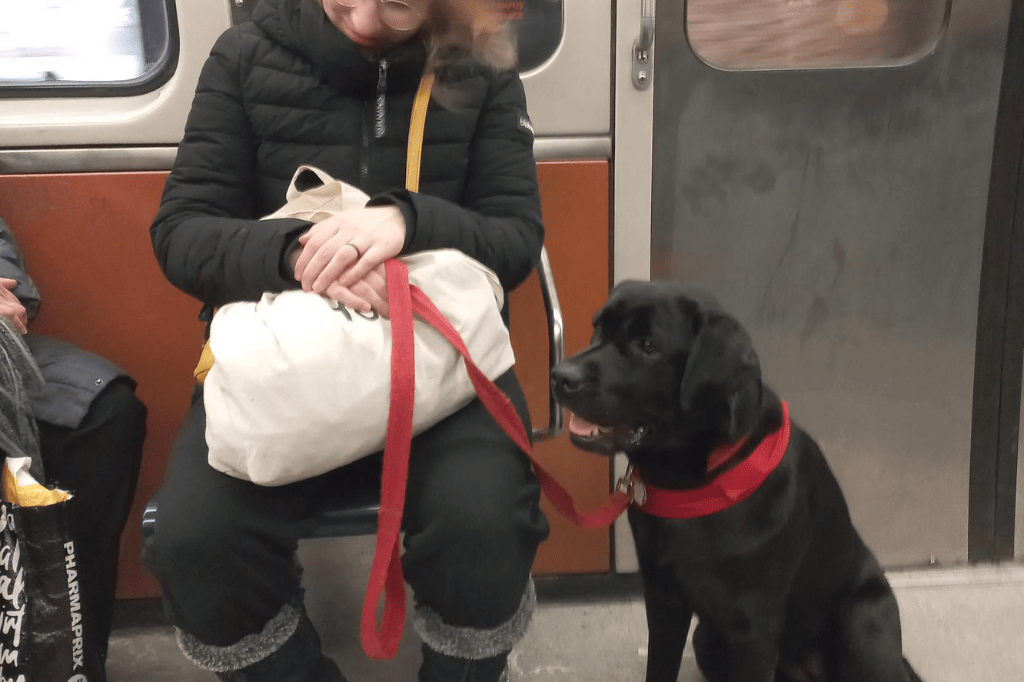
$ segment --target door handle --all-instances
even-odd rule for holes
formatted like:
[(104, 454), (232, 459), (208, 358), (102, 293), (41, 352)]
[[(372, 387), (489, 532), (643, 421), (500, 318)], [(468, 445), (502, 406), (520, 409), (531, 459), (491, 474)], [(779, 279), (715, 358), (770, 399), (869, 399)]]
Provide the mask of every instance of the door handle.
[(641, 21), (639, 37), (634, 41), (632, 52), (632, 73), (634, 87), (640, 90), (649, 88), (653, 79), (653, 46), (655, 35), (655, 0), (641, 0)]

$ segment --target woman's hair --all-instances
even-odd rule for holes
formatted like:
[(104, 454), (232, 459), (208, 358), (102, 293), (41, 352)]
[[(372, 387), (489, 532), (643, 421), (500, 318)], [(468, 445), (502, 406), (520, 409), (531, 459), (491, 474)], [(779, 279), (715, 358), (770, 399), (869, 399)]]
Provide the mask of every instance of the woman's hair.
[(427, 36), (428, 56), (427, 68), (437, 71), (452, 62), (468, 56), (483, 64), (496, 69), (512, 69), (517, 63), (517, 51), (514, 33), (495, 0), (431, 0), (431, 13), (424, 28)]
[[(449, 65), (469, 57), (489, 67), (502, 70), (515, 68), (518, 60), (516, 34), (501, 8), (501, 4), (492, 0), (423, 0), (428, 7), (429, 15), (419, 34), (425, 37), (428, 53), (426, 68), (437, 72)], [(311, 5), (322, 8), (323, 0), (304, 0)]]

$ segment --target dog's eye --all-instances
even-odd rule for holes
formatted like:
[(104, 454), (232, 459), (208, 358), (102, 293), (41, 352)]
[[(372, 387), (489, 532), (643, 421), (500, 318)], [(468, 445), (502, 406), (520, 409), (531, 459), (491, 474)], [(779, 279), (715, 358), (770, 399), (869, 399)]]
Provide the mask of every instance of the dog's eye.
[(645, 337), (638, 341), (638, 347), (641, 352), (646, 355), (652, 355), (658, 352), (658, 348), (654, 340), (649, 337)]

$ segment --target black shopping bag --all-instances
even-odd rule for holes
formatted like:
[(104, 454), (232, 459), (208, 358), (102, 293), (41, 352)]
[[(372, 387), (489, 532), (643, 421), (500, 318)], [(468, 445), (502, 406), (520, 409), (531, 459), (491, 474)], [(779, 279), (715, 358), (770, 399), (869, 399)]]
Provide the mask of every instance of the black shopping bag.
[(105, 678), (95, 655), (85, 649), (82, 624), (88, 616), (81, 601), (77, 551), (74, 538), (73, 496), (37, 484), (27, 475), (27, 458), (7, 458), (3, 473), (4, 502), (0, 502), (0, 650), (0, 680), (15, 682), (97, 682)]
[(4, 317), (0, 317), (0, 476), (2, 480), (0, 502), (0, 682), (103, 682), (106, 676), (98, 656), (85, 648), (83, 623), (88, 616), (83, 607), (74, 532), (73, 495), (41, 485), (43, 470), (37, 430), (27, 399), (27, 389), (41, 385), (42, 377), (23, 342)]

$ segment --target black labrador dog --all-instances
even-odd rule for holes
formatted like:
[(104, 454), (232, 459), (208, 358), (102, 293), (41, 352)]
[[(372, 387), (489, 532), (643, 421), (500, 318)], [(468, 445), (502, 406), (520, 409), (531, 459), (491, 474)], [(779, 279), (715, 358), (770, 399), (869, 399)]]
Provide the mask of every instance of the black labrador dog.
[[(676, 682), (692, 615), (699, 616), (693, 640), (699, 670), (712, 682), (921, 682), (902, 655), (901, 628), (896, 599), (877, 561), (854, 528), (842, 493), (816, 442), (788, 419), (786, 405), (762, 382), (758, 357), (744, 328), (710, 301), (693, 299), (680, 284), (627, 281), (617, 286), (596, 316), (591, 346), (553, 368), (554, 394), (572, 414), (569, 421), (572, 441), (583, 449), (607, 455), (624, 452), (637, 472), (648, 499), (640, 495), (628, 512), (642, 575), (649, 634), (647, 682)], [(655, 492), (664, 496), (658, 509), (651, 505)]]

